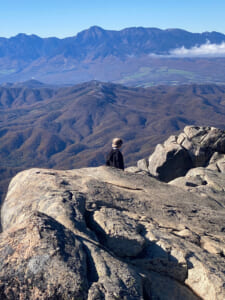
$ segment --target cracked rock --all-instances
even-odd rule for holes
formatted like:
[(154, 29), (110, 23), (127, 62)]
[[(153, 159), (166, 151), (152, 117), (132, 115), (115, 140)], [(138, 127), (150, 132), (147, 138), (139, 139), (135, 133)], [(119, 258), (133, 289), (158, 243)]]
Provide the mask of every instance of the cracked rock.
[[(154, 152), (149, 158), (148, 169), (151, 174), (160, 180), (168, 182), (178, 177), (184, 176), (189, 169), (197, 167), (206, 167), (214, 154), (217, 153), (221, 155), (225, 153), (225, 131), (212, 127), (186, 126), (183, 132), (176, 136), (171, 136), (162, 144), (157, 145)], [(220, 161), (217, 166), (223, 173), (224, 169), (224, 164)], [(138, 166), (144, 170), (147, 168), (140, 162), (138, 162)]]
[(145, 240), (140, 234), (142, 227), (141, 225), (137, 223), (134, 219), (130, 218), (122, 212), (118, 210), (110, 208), (103, 208), (95, 212), (93, 218), (98, 226), (98, 230), (103, 239), (106, 246), (110, 249), (117, 255), (121, 257), (125, 257), (126, 256), (130, 257), (134, 257), (138, 255), (143, 249), (145, 244)]
[[(224, 224), (225, 211), (224, 196), (225, 186), (224, 173), (204, 168), (195, 168), (190, 171), (188, 180), (194, 182), (196, 186), (186, 186), (164, 183), (144, 173), (135, 174), (103, 166), (96, 168), (89, 168), (65, 171), (33, 169), (18, 173), (11, 182), (1, 210), (1, 216), (3, 231), (0, 235), (0, 255), (1, 259), (0, 284), (0, 299), (27, 299), (31, 300), (58, 299), (66, 300), (79, 299), (95, 300), (100, 299), (131, 299), (188, 300), (192, 299), (219, 300), (225, 299)], [(192, 181), (194, 176), (198, 176), (197, 181)]]

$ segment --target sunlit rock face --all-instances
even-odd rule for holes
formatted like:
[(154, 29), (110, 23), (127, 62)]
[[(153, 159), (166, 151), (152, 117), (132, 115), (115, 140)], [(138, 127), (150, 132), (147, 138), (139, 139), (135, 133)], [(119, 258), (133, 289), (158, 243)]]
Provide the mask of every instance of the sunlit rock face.
[(225, 224), (225, 178), (223, 156), (217, 148), (213, 156), (208, 157), (207, 167), (191, 168), (185, 176), (177, 178), (165, 183), (150, 176), (147, 170), (139, 172), (137, 168), (124, 171), (108, 167), (89, 168), (64, 171), (41, 169), (31, 169), (17, 174), (11, 181), (1, 212), (1, 218), (3, 231), (0, 235), (0, 253), (1, 257), (0, 280), (0, 299), (108, 299), (169, 299), (195, 300), (206, 299), (225, 299), (225, 261)]
[(138, 166), (140, 169), (149, 171), (152, 175), (160, 180), (167, 182), (186, 174), (189, 169), (197, 167), (205, 167), (210, 163), (210, 159), (217, 154), (217, 159), (223, 154), (225, 154), (225, 131), (212, 127), (186, 126), (183, 132), (176, 136), (171, 136), (162, 144), (157, 145), (152, 155), (147, 160), (142, 160), (138, 162)]

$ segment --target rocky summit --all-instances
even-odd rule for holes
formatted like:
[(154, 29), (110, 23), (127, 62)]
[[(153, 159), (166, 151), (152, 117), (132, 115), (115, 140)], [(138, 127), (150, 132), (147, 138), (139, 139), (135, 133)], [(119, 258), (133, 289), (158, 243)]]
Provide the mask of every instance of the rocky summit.
[(225, 131), (217, 128), (212, 127), (186, 126), (183, 132), (176, 136), (175, 135), (171, 136), (162, 144), (157, 145), (153, 154), (149, 158), (138, 161), (137, 166), (141, 169), (148, 172), (155, 177), (163, 181), (167, 182), (178, 177), (185, 175), (189, 169), (200, 167), (206, 167), (213, 163), (215, 168), (220, 172), (222, 171), (221, 163), (225, 157)]
[[(175, 164), (179, 150), (179, 162), (183, 162), (180, 156), (185, 157), (190, 164), (190, 168), (185, 164), (179, 168), (183, 170), (178, 175), (168, 162), (166, 171), (166, 164), (160, 160), (160, 167), (152, 168), (152, 158), (138, 162), (138, 167), (132, 167), (124, 171), (104, 166), (63, 171), (35, 168), (18, 173), (12, 180), (1, 210), (2, 232), (0, 236), (0, 299), (85, 299), (92, 300), (103, 299), (184, 300), (225, 300), (225, 224), (225, 173), (223, 147), (224, 132), (210, 127), (197, 127), (189, 126), (177, 137), (172, 137), (163, 145), (155, 148), (166, 161), (173, 159)], [(173, 141), (177, 150), (167, 155), (166, 145)], [(204, 163), (197, 163), (196, 157), (200, 152), (204, 154)], [(164, 173), (176, 173), (169, 177), (159, 178), (161, 168)]]

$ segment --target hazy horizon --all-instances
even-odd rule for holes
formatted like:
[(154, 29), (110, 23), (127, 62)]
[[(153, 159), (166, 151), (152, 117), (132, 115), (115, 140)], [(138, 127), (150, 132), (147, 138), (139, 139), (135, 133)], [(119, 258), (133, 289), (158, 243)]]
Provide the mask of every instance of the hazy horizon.
[(190, 32), (197, 33), (217, 31), (225, 34), (225, 22), (223, 14), (225, 7), (225, 2), (221, 0), (209, 1), (211, 0), (204, 0), (197, 1), (191, 0), (186, 3), (183, 2), (177, 3), (177, 0), (171, 0), (166, 3), (162, 0), (157, 1), (145, 0), (140, 1), (116, 0), (111, 3), (103, 0), (71, 1), (73, 0), (57, 1), (42, 1), (31, 2), (27, 0), (17, 1), (13, 0), (2, 4), (0, 14), (0, 36), (8, 38), (15, 36), (20, 33), (31, 34), (37, 35), (43, 38), (48, 37), (54, 37), (63, 38), (73, 36), (81, 31), (89, 28), (95, 25), (103, 28), (107, 30), (120, 30), (131, 27), (142, 27), (149, 28), (154, 27), (163, 29), (179, 28)]

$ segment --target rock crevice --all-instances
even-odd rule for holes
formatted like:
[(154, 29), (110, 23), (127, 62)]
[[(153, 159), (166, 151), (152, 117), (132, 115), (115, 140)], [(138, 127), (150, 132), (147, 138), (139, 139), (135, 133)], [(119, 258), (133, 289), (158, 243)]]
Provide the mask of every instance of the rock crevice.
[(216, 130), (189, 128), (188, 135), (182, 136), (182, 144), (187, 143), (186, 136), (201, 148), (202, 143), (207, 146), (213, 144), (214, 154), (207, 158), (207, 166), (190, 169), (184, 176), (176, 178), (167, 183), (162, 182), (148, 175), (146, 170), (138, 173), (127, 172), (107, 167), (90, 168), (64, 171), (32, 169), (19, 173), (11, 182), (1, 212), (2, 227), (3, 231), (0, 235), (0, 299), (81, 299), (94, 300), (103, 299), (110, 300), (114, 299), (145, 300), (155, 299), (166, 300), (176, 299), (189, 300), (210, 299), (221, 300), (225, 299), (224, 285), (225, 281), (225, 239), (224, 234), (225, 200), (225, 173), (221, 148), (223, 144), (223, 133), (218, 143), (214, 138)]
[(162, 144), (157, 145), (152, 155), (147, 160), (142, 160), (138, 162), (137, 166), (144, 171), (148, 171), (152, 175), (162, 181), (168, 182), (178, 177), (184, 176), (188, 170), (198, 167), (205, 167), (210, 163), (210, 159), (216, 154), (221, 156), (225, 154), (225, 131), (212, 127), (186, 126), (183, 132), (176, 136), (171, 136)]

